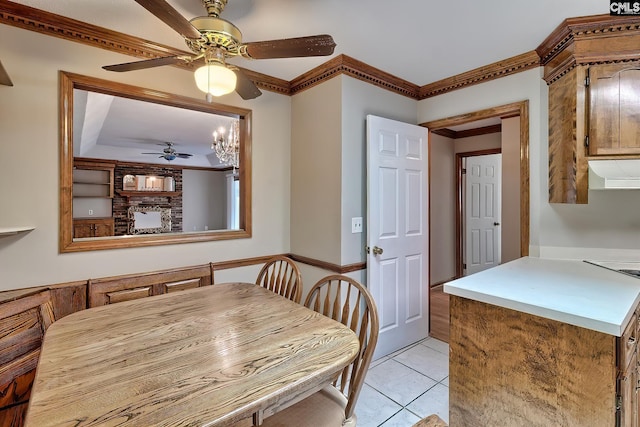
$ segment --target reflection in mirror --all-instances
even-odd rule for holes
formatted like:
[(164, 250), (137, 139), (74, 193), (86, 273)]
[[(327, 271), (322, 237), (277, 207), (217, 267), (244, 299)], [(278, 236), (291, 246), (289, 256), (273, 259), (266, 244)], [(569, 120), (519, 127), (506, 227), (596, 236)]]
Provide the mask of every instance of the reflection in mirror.
[(61, 170), (60, 251), (65, 252), (250, 237), (251, 117), (250, 110), (216, 104), (147, 89), (61, 72)]
[(157, 206), (130, 206), (128, 209), (128, 234), (164, 233), (171, 232), (171, 208), (164, 208)]

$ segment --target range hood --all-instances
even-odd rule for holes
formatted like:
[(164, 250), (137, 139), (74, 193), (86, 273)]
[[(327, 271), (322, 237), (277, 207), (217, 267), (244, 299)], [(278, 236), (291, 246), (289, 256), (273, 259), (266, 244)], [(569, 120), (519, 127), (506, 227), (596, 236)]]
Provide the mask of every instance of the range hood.
[(617, 159), (615, 160), (589, 160), (589, 190), (608, 189), (640, 189), (640, 159)]

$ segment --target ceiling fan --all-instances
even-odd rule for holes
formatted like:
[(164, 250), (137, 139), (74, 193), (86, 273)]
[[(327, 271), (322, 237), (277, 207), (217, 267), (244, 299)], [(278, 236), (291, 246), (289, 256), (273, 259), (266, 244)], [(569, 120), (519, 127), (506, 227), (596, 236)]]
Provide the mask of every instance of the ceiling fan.
[(148, 154), (159, 155), (159, 158), (163, 158), (168, 161), (176, 160), (174, 159), (179, 158), (190, 158), (193, 154), (185, 153), (181, 153), (176, 151), (173, 147), (174, 144), (171, 142), (165, 142), (158, 145), (167, 145), (167, 147), (163, 149), (162, 153), (157, 152), (153, 153), (141, 153), (144, 154)]
[(219, 17), (229, 0), (202, 0), (207, 12), (207, 16), (197, 17), (189, 21), (181, 15), (164, 0), (134, 0), (139, 4), (183, 36), (188, 47), (194, 52), (195, 56), (173, 56), (132, 62), (114, 65), (104, 66), (105, 70), (122, 72), (173, 64), (203, 62), (202, 66), (195, 71), (196, 85), (207, 94), (207, 100), (211, 101), (213, 96), (218, 96), (235, 91), (244, 99), (252, 99), (262, 94), (257, 86), (238, 68), (225, 62), (227, 58), (238, 56), (251, 59), (262, 59), (317, 56), (327, 56), (332, 54), (336, 45), (331, 35), (321, 35), (265, 41), (243, 43), (241, 31), (233, 24)]

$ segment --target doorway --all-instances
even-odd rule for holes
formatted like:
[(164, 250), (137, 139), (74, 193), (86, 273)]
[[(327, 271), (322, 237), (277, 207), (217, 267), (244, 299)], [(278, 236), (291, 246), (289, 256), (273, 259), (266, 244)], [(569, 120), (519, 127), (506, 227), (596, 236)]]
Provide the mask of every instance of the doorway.
[[(528, 255), (529, 241), (529, 127), (528, 100), (420, 124), (430, 129), (430, 149), (432, 153), (430, 157), (430, 197), (434, 196), (433, 185), (442, 185), (434, 179), (432, 172), (442, 166), (433, 153), (432, 141), (435, 134), (447, 133), (449, 128), (464, 124), (468, 124), (494, 118), (513, 121), (518, 124), (518, 130), (513, 139), (514, 143), (502, 147), (504, 157), (506, 149), (513, 160), (507, 165), (518, 178), (504, 182), (505, 186), (503, 190), (518, 194), (518, 200), (508, 205), (514, 219), (508, 226), (509, 233), (518, 237), (515, 247), (505, 248), (512, 259)], [(441, 340), (448, 341), (448, 295), (442, 292), (443, 283), (462, 276), (463, 272), (462, 244), (461, 225), (458, 223), (445, 228), (456, 235), (452, 240), (454, 245), (443, 245), (436, 232), (443, 228), (437, 219), (444, 214), (437, 211), (440, 207), (430, 199), (432, 223), (430, 225), (430, 252), (435, 262), (440, 252), (442, 264), (448, 265), (448, 270), (438, 275), (434, 268), (430, 269), (429, 311), (430, 315), (430, 335)], [(456, 191), (456, 185), (453, 179), (450, 185), (455, 210), (453, 214), (447, 214), (448, 221), (452, 222), (451, 218), (455, 216), (460, 217), (462, 203)], [(505, 224), (501, 221), (501, 226), (505, 234)], [(456, 166), (450, 166), (454, 171)]]
[(464, 277), (496, 266), (501, 263), (501, 228), (502, 194), (501, 190), (502, 178), (501, 170), (502, 156), (498, 150), (487, 150), (476, 152), (456, 153), (457, 176), (463, 176), (462, 180), (457, 183), (458, 199), (462, 202), (462, 218), (459, 222), (463, 229), (459, 231), (463, 241), (458, 245), (462, 247), (462, 270)]

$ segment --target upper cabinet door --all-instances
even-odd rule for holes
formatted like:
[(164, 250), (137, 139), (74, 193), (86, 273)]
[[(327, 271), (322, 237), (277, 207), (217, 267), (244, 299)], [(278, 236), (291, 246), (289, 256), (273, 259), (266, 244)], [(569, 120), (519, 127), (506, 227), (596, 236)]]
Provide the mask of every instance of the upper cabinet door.
[(609, 155), (640, 154), (640, 62), (604, 65), (597, 65), (589, 68), (589, 84), (590, 110), (588, 119), (589, 139), (589, 155)]

